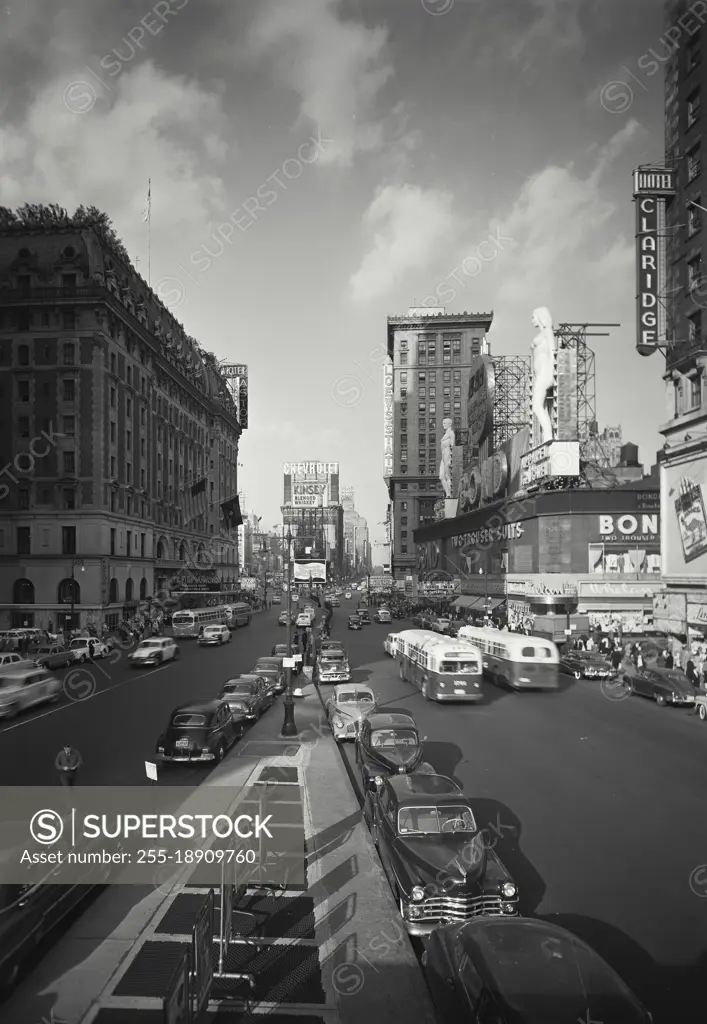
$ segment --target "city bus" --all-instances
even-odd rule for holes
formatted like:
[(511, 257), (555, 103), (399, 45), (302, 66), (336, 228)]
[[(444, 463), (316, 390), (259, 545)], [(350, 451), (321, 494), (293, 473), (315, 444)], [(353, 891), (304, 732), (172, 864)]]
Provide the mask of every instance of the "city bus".
[(244, 603), (238, 603), (226, 606), (222, 605), (203, 608), (181, 610), (173, 613), (172, 618), (172, 632), (175, 638), (197, 638), (204, 627), (212, 625), (226, 625), (230, 628), (249, 624), (252, 612), (250, 606)]
[(559, 650), (553, 642), (540, 637), (487, 628), (464, 626), (459, 631), (458, 640), (467, 642), (477, 649), (481, 655), (484, 673), (495, 684), (509, 687), (516, 690), (530, 689), (541, 690), (555, 690), (559, 688)]
[(481, 659), (478, 652), (468, 644), (460, 644), (454, 639), (428, 630), (415, 629), (399, 632), (396, 639), (400, 678), (419, 687), (425, 699), (438, 701), (477, 702), (483, 699)]

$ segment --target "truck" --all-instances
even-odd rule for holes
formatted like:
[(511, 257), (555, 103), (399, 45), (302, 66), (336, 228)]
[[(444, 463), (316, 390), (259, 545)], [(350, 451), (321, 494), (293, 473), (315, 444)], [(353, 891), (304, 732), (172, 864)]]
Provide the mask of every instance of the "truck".
[[(569, 615), (569, 624), (567, 614), (557, 613), (535, 614), (532, 634), (551, 641), (561, 648), (575, 637), (587, 635), (591, 629), (588, 615), (576, 614)], [(569, 638), (566, 632), (568, 628), (572, 629)]]

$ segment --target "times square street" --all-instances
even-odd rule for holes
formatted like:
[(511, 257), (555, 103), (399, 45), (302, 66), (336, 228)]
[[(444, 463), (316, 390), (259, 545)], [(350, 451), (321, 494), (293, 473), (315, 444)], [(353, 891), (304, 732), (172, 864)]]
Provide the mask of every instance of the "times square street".
[[(506, 693), (485, 682), (485, 702), (475, 706), (435, 705), (399, 678), (397, 663), (383, 652), (383, 640), (392, 627), (375, 623), (358, 632), (348, 632), (344, 607), (334, 615), (331, 637), (342, 639), (349, 652), (355, 682), (371, 684), (382, 706), (411, 713), (426, 740), (425, 755), (436, 771), (456, 779), (474, 803), (477, 821), (520, 887), (522, 913), (552, 918), (585, 939), (614, 966), (659, 1020), (676, 1020), (679, 1005), (692, 1005), (690, 990), (705, 943), (704, 909), (707, 890), (707, 820), (700, 772), (707, 732), (697, 717), (682, 709), (664, 708), (591, 682), (568, 679), (556, 693)], [(183, 642), (181, 660), (154, 671), (131, 670), (125, 655), (113, 665), (99, 662), (83, 667), (95, 680), (95, 693), (88, 695), (90, 676), (73, 676), (61, 703), (12, 720), (0, 729), (2, 784), (56, 785), (55, 757), (65, 743), (77, 748), (83, 760), (78, 785), (149, 785), (144, 762), (154, 760), (155, 743), (172, 709), (184, 701), (216, 695), (225, 679), (246, 671), (286, 635), (273, 610), (254, 616), (251, 625), (234, 633), (232, 645), (201, 650), (192, 642)], [(207, 766), (182, 766), (160, 773), (159, 784), (198, 785), (211, 771)], [(356, 777), (352, 743), (342, 751)], [(280, 700), (267, 715), (282, 716)], [(393, 629), (411, 628), (408, 622), (395, 622)]]

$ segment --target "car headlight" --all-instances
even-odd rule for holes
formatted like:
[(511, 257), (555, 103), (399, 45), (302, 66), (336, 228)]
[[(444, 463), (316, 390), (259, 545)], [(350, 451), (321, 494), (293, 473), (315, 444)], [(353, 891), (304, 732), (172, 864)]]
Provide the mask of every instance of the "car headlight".
[(504, 897), (509, 899), (515, 897), (517, 894), (517, 887), (512, 882), (506, 882), (502, 887), (502, 893)]
[(382, 776), (376, 775), (373, 780), (377, 787), (378, 787), (382, 786), (384, 781)]
[(425, 895), (424, 889), (418, 886), (413, 887), (411, 895), (413, 900), (418, 902), (424, 899)]
[(339, 728), (343, 728), (344, 724), (341, 718), (338, 717), (334, 719), (334, 723), (335, 727)]

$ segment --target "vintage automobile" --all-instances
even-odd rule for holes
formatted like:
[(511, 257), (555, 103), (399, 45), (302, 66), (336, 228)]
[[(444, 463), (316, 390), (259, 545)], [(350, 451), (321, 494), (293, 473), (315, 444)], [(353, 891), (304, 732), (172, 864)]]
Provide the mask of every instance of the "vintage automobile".
[(534, 918), (510, 917), (479, 917), (469, 921), (442, 926), (432, 932), (422, 958), (427, 980), (440, 1021), (465, 1021), (469, 1024), (500, 1024), (507, 1021), (598, 1022), (605, 1024), (652, 1024), (652, 1017), (613, 969), (591, 948), (571, 933), (553, 924)]
[(140, 641), (137, 647), (128, 657), (131, 667), (136, 668), (156, 666), (170, 660), (178, 659), (180, 655), (180, 649), (173, 638), (165, 637), (154, 637)]
[(358, 613), (348, 616), (348, 623), (347, 628), (350, 630), (362, 630), (362, 623)]
[(352, 599), (352, 592), (350, 591), (346, 591), (345, 595), (344, 595), (346, 600), (348, 600)]
[(451, 624), (451, 619), (444, 617), (440, 617), (432, 621), (430, 628), (435, 632), (446, 634)]
[(280, 605), (282, 602), (282, 598), (280, 594), (274, 594), (271, 600), (273, 605)]
[(275, 694), (283, 693), (286, 687), (286, 672), (282, 665), (283, 660), (282, 657), (275, 656), (259, 658), (252, 670), (252, 674), (266, 679), (272, 688)]
[(342, 641), (323, 638), (324, 639), (319, 639), (317, 647), (318, 653), (329, 651), (337, 651), (346, 654), (346, 650)]
[(296, 619), (295, 615), (291, 614), (288, 616), (288, 611), (284, 611), (279, 614), (278, 621), (278, 625), (283, 626), (288, 626), (288, 618), (293, 625)]
[(434, 773), (434, 769), (424, 761), (422, 745), (419, 735), (414, 719), (406, 713), (386, 713), (376, 712), (363, 721), (357, 736), (356, 749), (356, 760), (364, 793), (369, 791), (371, 782), (381, 783), (389, 775), (423, 771)]
[(702, 693), (697, 695), (695, 699), (694, 713), (698, 715), (701, 721), (707, 721), (707, 695)]
[(8, 666), (0, 671), (0, 718), (12, 718), (22, 711), (42, 703), (59, 701), (62, 690), (62, 682), (47, 669), (23, 662), (18, 665)]
[(192, 701), (172, 711), (166, 731), (158, 740), (156, 751), (158, 760), (165, 762), (220, 762), (228, 751), (243, 734), (246, 722), (244, 715), (234, 712), (225, 700)]
[(224, 684), (219, 698), (226, 701), (233, 710), (244, 715), (248, 721), (257, 721), (265, 711), (274, 704), (275, 694), (271, 683), (262, 676), (251, 673), (230, 679)]
[(75, 661), (84, 662), (98, 658), (104, 658), (109, 656), (111, 652), (110, 647), (102, 641), (96, 637), (81, 637), (72, 639), (69, 645), (69, 649), (72, 653)]
[(367, 625), (371, 624), (371, 617), (368, 608), (364, 607), (363, 608), (359, 608), (357, 613), (360, 621), (363, 625)]
[(327, 649), (320, 652), (316, 660), (313, 671), (313, 680), (314, 684), (344, 683), (351, 682), (351, 672), (348, 660), (343, 651), (339, 649)]
[[(287, 657), (295, 657), (299, 652), (296, 644), (293, 641), (292, 648), (292, 654), (288, 653), (288, 644), (278, 644), (274, 645), (271, 651), (271, 656), (283, 659)], [(295, 666), (292, 670), (293, 677), (300, 674), (302, 670), (302, 661), (296, 661)]]
[(379, 623), (390, 623), (392, 620), (392, 616), (390, 611), (388, 608), (380, 607), (374, 614), (374, 622)]
[(397, 644), (397, 633), (390, 633), (384, 641), (383, 646), (385, 653), (394, 658), (396, 658), (398, 653)]
[(623, 681), (629, 693), (651, 698), (660, 706), (671, 704), (677, 706), (694, 706), (696, 698), (699, 694), (699, 690), (692, 684), (681, 670), (662, 668), (654, 664), (649, 664), (640, 669), (634, 668), (623, 676)]
[(571, 650), (564, 653), (560, 659), (560, 670), (573, 675), (575, 679), (614, 679), (618, 674), (610, 660), (602, 654), (594, 651)]
[(75, 663), (75, 653), (62, 645), (56, 644), (50, 645), (43, 645), (30, 650), (30, 656), (37, 666), (50, 669), (55, 669), (65, 667)]
[(198, 636), (198, 646), (219, 646), (231, 642), (232, 636), (230, 629), (225, 625), (222, 624), (218, 625), (213, 625), (205, 626), (202, 633)]
[(350, 683), (336, 686), (335, 692), (326, 703), (326, 711), (331, 729), (336, 741), (341, 742), (346, 740), (354, 741), (362, 720), (375, 710), (376, 702), (375, 694), (369, 687)]
[(392, 776), (380, 783), (372, 782), (364, 808), (364, 814), (408, 931), (411, 935), (429, 935), (438, 925), (483, 916), (518, 914), (518, 889), (493, 848), (487, 843), (475, 820), (471, 804), (462, 791), (450, 778), (436, 774), (413, 773)]
[(412, 620), (414, 628), (428, 629), (432, 629), (432, 622), (434, 621), (432, 617), (429, 613), (422, 612), (416, 614)]

